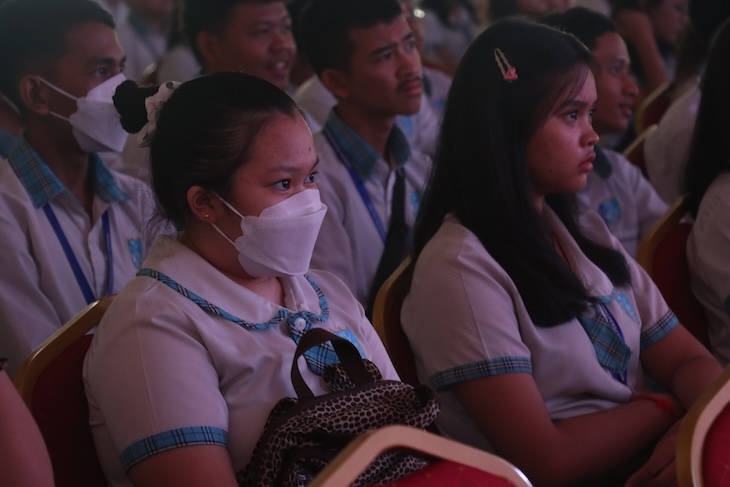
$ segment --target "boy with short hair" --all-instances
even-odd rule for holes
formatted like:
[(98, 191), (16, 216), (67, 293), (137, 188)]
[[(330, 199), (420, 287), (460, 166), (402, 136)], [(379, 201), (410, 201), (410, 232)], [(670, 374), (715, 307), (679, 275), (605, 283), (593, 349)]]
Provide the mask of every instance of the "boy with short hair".
[(420, 59), (413, 34), (397, 0), (313, 0), (303, 12), (300, 23), (302, 46), (320, 80), (337, 100), (337, 105), (330, 113), (321, 133), (315, 135), (315, 144), (320, 160), (318, 185), (328, 210), (314, 251), (312, 267), (330, 270), (341, 278), (368, 311), (379, 287), (406, 255), (410, 247), (410, 232), (430, 169), (430, 158), (412, 149), (403, 133), (395, 123), (396, 116), (413, 114), (419, 109), (423, 90)]
[(116, 293), (136, 272), (146, 254), (145, 228), (152, 212), (151, 195), (142, 183), (109, 170), (95, 152), (105, 150), (119, 151), (126, 138), (111, 98), (116, 86), (123, 81), (124, 53), (118, 42), (111, 16), (92, 0), (16, 0), (6, 2), (0, 11), (0, 89), (21, 111), (26, 124), (25, 132), (11, 149), (7, 160), (0, 163), (0, 276), (0, 356), (9, 357), (11, 377), (33, 349), (89, 303), (105, 295)]

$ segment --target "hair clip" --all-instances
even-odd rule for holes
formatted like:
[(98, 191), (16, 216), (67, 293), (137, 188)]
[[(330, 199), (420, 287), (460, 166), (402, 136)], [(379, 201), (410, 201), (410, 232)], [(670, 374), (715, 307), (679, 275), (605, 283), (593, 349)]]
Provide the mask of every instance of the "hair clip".
[(504, 81), (511, 82), (517, 80), (518, 78), (515, 67), (511, 66), (503, 52), (497, 47), (494, 51), (495, 59), (500, 70), (503, 76)]

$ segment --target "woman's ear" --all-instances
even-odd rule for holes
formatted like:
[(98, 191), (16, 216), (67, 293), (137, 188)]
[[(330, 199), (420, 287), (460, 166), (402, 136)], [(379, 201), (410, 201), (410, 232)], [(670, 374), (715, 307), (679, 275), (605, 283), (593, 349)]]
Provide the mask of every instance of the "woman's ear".
[(188, 205), (193, 216), (198, 220), (207, 223), (216, 223), (221, 214), (223, 205), (221, 201), (213, 192), (198, 185), (194, 185), (189, 188), (186, 195)]

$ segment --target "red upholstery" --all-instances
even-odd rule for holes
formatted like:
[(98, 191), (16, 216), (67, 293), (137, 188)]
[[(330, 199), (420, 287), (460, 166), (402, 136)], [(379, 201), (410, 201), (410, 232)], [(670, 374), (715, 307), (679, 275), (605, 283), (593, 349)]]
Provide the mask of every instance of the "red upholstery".
[(399, 324), (396, 326), (385, 326), (386, 339), (389, 349), (398, 353), (390, 353), (391, 360), (402, 381), (414, 386), (420, 383), (416, 371), (414, 354), (406, 336), (401, 326), (400, 315), (403, 296), (397, 306), (391, 306), (386, 312), (391, 315), (386, 322)]
[(702, 457), (703, 465), (703, 478), (705, 487), (719, 487), (730, 486), (730, 406), (726, 406), (713, 423), (709, 431), (705, 440)]
[(399, 480), (385, 485), (392, 487), (514, 487), (513, 483), (506, 479), (491, 473), (449, 461), (441, 461)]
[(99, 463), (88, 423), (88, 408), (82, 378), (82, 368), (85, 355), (90, 345), (92, 336), (85, 335), (63, 351), (40, 375), (34, 389), (31, 411), (42, 434), (49, 452), (53, 468), (56, 487), (105, 487), (107, 482)]
[(707, 332), (707, 319), (702, 305), (697, 301), (690, 287), (689, 270), (686, 255), (686, 243), (692, 224), (685, 222), (680, 222), (657, 247), (653, 256), (652, 269), (652, 277), (665, 299), (680, 321), (694, 336), (709, 348), (709, 342)]

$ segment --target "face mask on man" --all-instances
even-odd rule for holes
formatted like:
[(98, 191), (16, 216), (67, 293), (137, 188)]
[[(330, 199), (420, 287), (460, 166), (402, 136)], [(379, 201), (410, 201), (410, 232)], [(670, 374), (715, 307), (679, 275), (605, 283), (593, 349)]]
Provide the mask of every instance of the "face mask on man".
[(76, 97), (56, 86), (44, 79), (39, 77), (42, 82), (61, 94), (77, 102), (77, 110), (68, 117), (63, 116), (53, 111), (49, 112), (53, 116), (69, 122), (72, 127), (74, 136), (80, 148), (87, 153), (111, 151), (120, 152), (123, 148), (128, 135), (121, 125), (118, 113), (113, 104), (112, 97), (117, 87), (127, 78), (121, 73), (110, 78), (90, 90), (85, 96)]
[(322, 203), (317, 189), (307, 189), (263, 210), (259, 216), (243, 216), (222, 198), (217, 196), (228, 208), (241, 218), (242, 235), (233, 241), (224, 234), (217, 225), (210, 223), (221, 235), (237, 249), (239, 262), (246, 273), (254, 277), (271, 276), (292, 276), (303, 275), (308, 271), (314, 247), (327, 207)]

